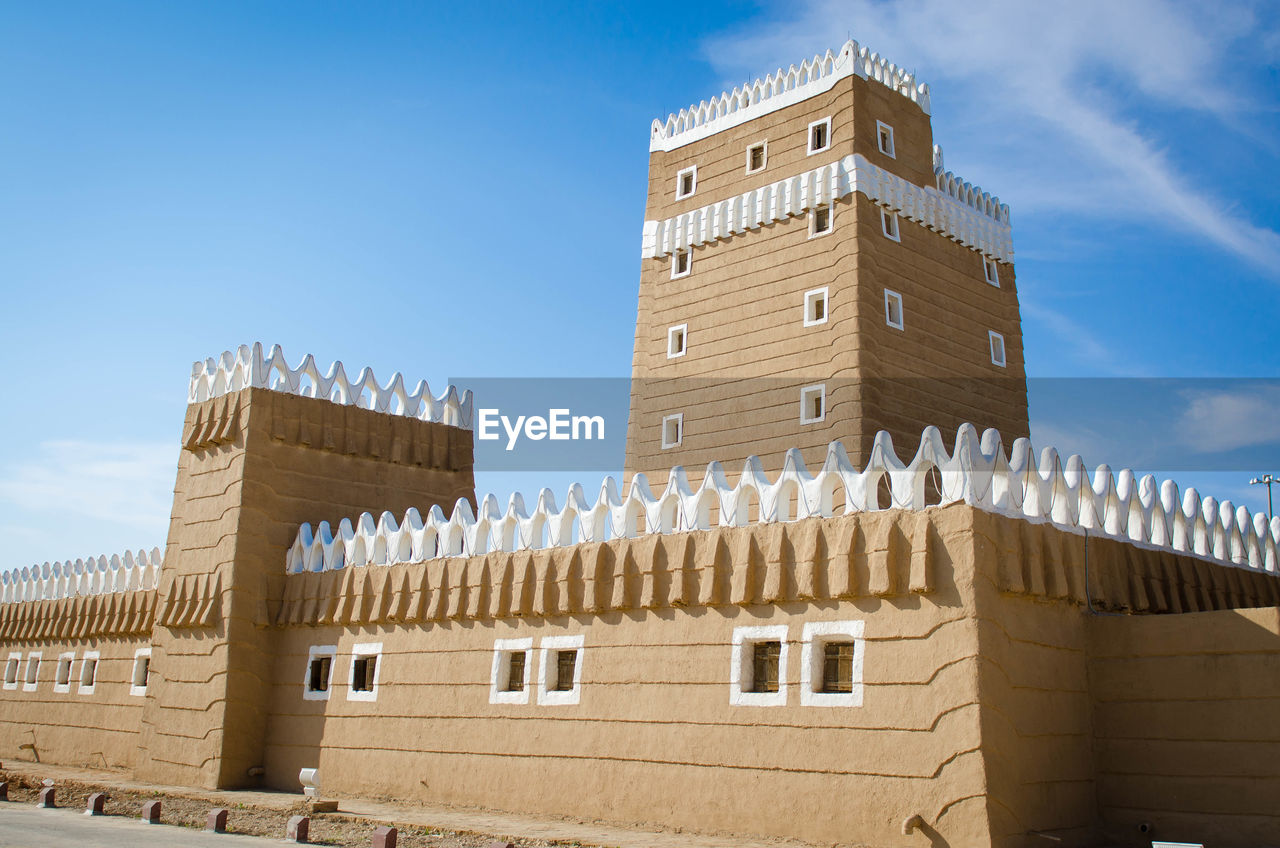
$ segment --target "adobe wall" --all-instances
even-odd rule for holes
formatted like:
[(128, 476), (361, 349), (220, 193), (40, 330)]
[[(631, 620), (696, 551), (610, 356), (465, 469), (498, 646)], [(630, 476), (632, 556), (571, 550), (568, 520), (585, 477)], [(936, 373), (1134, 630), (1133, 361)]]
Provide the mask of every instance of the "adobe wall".
[(1214, 611), (1184, 615), (1134, 618), (1103, 617), (1091, 619), (1089, 674), (1092, 686), (1099, 799), (1107, 837), (1116, 845), (1146, 845), (1153, 839), (1232, 847), (1280, 844), (1280, 721), (1280, 607)]

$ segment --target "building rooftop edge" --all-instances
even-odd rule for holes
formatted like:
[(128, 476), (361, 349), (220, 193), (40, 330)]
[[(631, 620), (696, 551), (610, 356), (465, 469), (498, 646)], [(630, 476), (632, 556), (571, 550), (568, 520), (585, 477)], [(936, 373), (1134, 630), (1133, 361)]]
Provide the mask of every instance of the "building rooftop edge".
[(69, 597), (96, 595), (156, 589), (163, 564), (163, 552), (158, 548), (148, 550), (128, 551), (121, 555), (91, 557), (12, 569), (0, 572), (0, 603), (45, 600)]

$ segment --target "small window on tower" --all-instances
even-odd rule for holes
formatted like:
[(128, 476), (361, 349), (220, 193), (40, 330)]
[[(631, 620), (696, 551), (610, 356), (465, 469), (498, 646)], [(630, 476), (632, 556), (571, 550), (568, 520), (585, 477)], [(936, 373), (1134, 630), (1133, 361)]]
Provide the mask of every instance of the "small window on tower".
[(812, 385), (801, 390), (801, 424), (807, 424), (821, 422), (825, 417), (825, 384)]
[(681, 324), (669, 328), (668, 333), (668, 339), (667, 358), (676, 358), (685, 355), (687, 343), (687, 324)]
[(810, 229), (809, 236), (810, 238), (827, 234), (832, 231), (833, 227), (832, 207), (829, 205), (821, 205), (810, 210)]
[(990, 258), (983, 257), (985, 280), (990, 284), (996, 287), (1000, 286), (998, 274), (998, 267), (996, 261)]
[(903, 302), (900, 294), (890, 290), (885, 290), (885, 310), (886, 322), (889, 326), (900, 330), (904, 330)]
[(812, 155), (823, 151), (829, 148), (831, 143), (831, 117), (827, 117), (809, 124), (808, 131), (808, 144), (807, 155)]
[(891, 240), (900, 242), (900, 238), (899, 219), (897, 213), (882, 207), (881, 212), (883, 234)]
[(779, 689), (779, 665), (781, 653), (781, 641), (758, 641), (752, 644), (752, 668), (751, 685), (747, 691), (754, 693), (777, 693)]
[(3, 685), (5, 689), (15, 689), (18, 683), (21, 660), (21, 653), (10, 653), (6, 665)]
[(896, 158), (895, 154), (894, 135), (893, 128), (881, 121), (877, 121), (877, 135), (878, 145), (880, 152), (892, 158)]
[(352, 649), (352, 662), (347, 699), (359, 701), (377, 701), (382, 643), (355, 644)]
[(34, 691), (38, 688), (39, 670), (42, 656), (40, 652), (34, 652), (27, 655), (25, 671), (25, 677), (23, 691)]
[(691, 253), (687, 250), (677, 250), (672, 256), (671, 278), (674, 279), (688, 275), (691, 271)]
[(527, 704), (529, 700), (530, 663), (529, 658), (533, 642), (532, 638), (495, 639), (491, 676), (490, 704)]
[(70, 690), (74, 660), (75, 656), (74, 652), (60, 654), (56, 671), (54, 691), (59, 692), (69, 692)]
[(804, 302), (804, 317), (803, 324), (807, 327), (826, 323), (828, 319), (828, 287), (819, 288), (805, 293)]
[(746, 162), (746, 173), (750, 174), (758, 172), (762, 170), (766, 167), (767, 159), (767, 142), (763, 141), (750, 146), (747, 151)]
[(676, 199), (684, 199), (694, 194), (696, 190), (697, 176), (697, 166), (692, 166), (678, 172), (677, 177), (677, 184)]
[(150, 668), (151, 648), (146, 648), (136, 651), (131, 678), (130, 695), (135, 696), (145, 696), (147, 692)]
[(540, 642), (539, 661), (541, 670), (538, 682), (538, 703), (542, 705), (568, 705), (580, 703), (584, 637), (580, 635), (544, 637)]
[(994, 331), (989, 331), (989, 339), (991, 360), (992, 364), (1001, 367), (1006, 367), (1006, 355), (1004, 339), (1002, 335)]
[(683, 413), (665, 416), (662, 421), (662, 449), (668, 449), (681, 445), (683, 434)]
[(733, 633), (732, 660), (730, 671), (730, 704), (736, 706), (784, 706), (787, 700), (788, 629), (786, 625), (769, 626), (748, 626), (735, 628)]
[(328, 700), (330, 692), (333, 665), (337, 650), (336, 645), (318, 645), (309, 647), (307, 662), (304, 674), (303, 700)]
[(84, 656), (81, 663), (78, 692), (80, 694), (92, 694), (96, 683), (96, 670), (100, 654), (96, 651), (87, 651)]
[(804, 626), (801, 656), (801, 705), (806, 706), (831, 707), (856, 707), (862, 704), (862, 674), (865, 643), (863, 637), (864, 621), (844, 621), (807, 622)]

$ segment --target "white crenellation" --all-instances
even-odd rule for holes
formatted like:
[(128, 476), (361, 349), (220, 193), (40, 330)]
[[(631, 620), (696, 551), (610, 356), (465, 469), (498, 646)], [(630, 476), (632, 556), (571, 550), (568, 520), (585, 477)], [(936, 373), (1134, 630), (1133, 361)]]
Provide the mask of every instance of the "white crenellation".
[(117, 555), (43, 564), (0, 572), (0, 603), (25, 602), (156, 589), (163, 560), (160, 549), (154, 548), (149, 552), (142, 550)]
[(651, 129), (650, 151), (668, 151), (830, 90), (840, 80), (855, 75), (880, 82), (916, 103), (928, 115), (931, 109), (928, 85), (917, 81), (914, 75), (850, 39), (836, 54), (831, 51), (770, 75), (668, 116), (666, 121), (654, 120)]
[(810, 209), (857, 192), (942, 235), (993, 258), (1009, 263), (1014, 260), (1008, 206), (948, 173), (938, 183), (946, 188), (920, 187), (870, 162), (861, 154), (852, 154), (797, 176), (785, 179), (662, 221), (645, 221), (642, 237), (642, 258), (652, 258), (753, 230), (765, 224), (806, 213)]
[(962, 179), (953, 173), (945, 169), (941, 146), (934, 145), (934, 173), (936, 186), (938, 191), (961, 203), (974, 209), (1006, 225), (1011, 225), (1009, 205), (1000, 203), (999, 198), (984, 191), (979, 187)]
[(492, 494), (482, 500), (477, 517), (466, 500), (459, 500), (448, 518), (437, 505), (424, 518), (412, 508), (399, 521), (389, 512), (341, 521), (335, 533), (328, 523), (302, 525), (284, 563), (288, 573), (328, 571), (351, 566), (382, 565), (447, 557), (566, 546), (638, 535), (710, 529), (712, 508), (718, 508), (720, 526), (747, 526), (751, 499), (759, 504), (759, 524), (833, 515), (835, 491), (844, 489), (844, 514), (875, 510), (880, 480), (887, 477), (893, 508), (920, 510), (926, 508), (926, 479), (936, 468), (943, 505), (962, 502), (986, 511), (1125, 541), (1142, 547), (1170, 551), (1256, 571), (1277, 572), (1280, 521), (1188, 490), (1182, 494), (1174, 482), (1098, 466), (1091, 479), (1080, 456), (1074, 454), (1064, 462), (1053, 447), (1036, 454), (1029, 440), (1017, 439), (1008, 455), (995, 429), (981, 435), (968, 423), (958, 430), (954, 451), (948, 455), (938, 429), (926, 428), (918, 451), (909, 463), (900, 462), (887, 432), (877, 433), (866, 468), (854, 468), (841, 442), (832, 442), (817, 474), (809, 472), (796, 448), (786, 454), (781, 475), (770, 481), (756, 456), (748, 459), (732, 487), (718, 461), (710, 464), (699, 488), (693, 492), (683, 467), (673, 468), (665, 491), (654, 496), (643, 473), (635, 476), (624, 499), (613, 478), (606, 478), (594, 502), (588, 501), (580, 484), (571, 485), (564, 508), (559, 508), (551, 491), (543, 488), (531, 512), (519, 494), (512, 495), (504, 512)]
[(276, 344), (265, 357), (261, 343), (240, 346), (235, 353), (227, 351), (219, 357), (193, 363), (188, 402), (195, 403), (250, 387), (261, 388), (303, 396), (326, 399), (332, 402), (469, 429), (472, 425), (473, 396), (470, 390), (460, 392), (451, 384), (440, 397), (433, 396), (426, 381), (420, 381), (412, 392), (408, 390), (402, 374), (396, 371), (387, 385), (380, 385), (371, 369), (366, 366), (354, 381), (348, 378), (342, 361), (333, 362), (327, 373), (321, 373), (313, 357), (308, 353), (297, 367), (290, 367), (281, 347)]

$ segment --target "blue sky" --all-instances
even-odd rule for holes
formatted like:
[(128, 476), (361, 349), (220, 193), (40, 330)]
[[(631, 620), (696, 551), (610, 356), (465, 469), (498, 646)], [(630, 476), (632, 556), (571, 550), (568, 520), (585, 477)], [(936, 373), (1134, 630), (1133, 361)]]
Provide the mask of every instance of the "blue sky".
[[(448, 376), (624, 376), (629, 373), (651, 120), (855, 37), (930, 83), (935, 133), (950, 169), (1011, 204), (1030, 374), (1035, 377), (1274, 377), (1280, 374), (1280, 109), (1280, 19), (1266, 4), (1098, 3), (854, 3), (545, 5), (491, 4), (21, 4), (0, 5), (0, 278), (4, 299), (6, 401), (0, 405), (0, 502), (6, 566), (163, 545), (190, 362), (245, 342), (280, 343), (295, 362), (305, 352), (443, 387)], [(1280, 403), (1272, 393), (1198, 409), (1198, 438), (1213, 438), (1219, 419), (1236, 442), (1280, 445)], [(1264, 503), (1243, 470), (1177, 477), (1235, 502)], [(544, 481), (562, 495), (567, 474), (482, 474), (481, 490), (534, 492)], [(1087, 462), (1125, 465), (1125, 457), (1085, 455)]]

